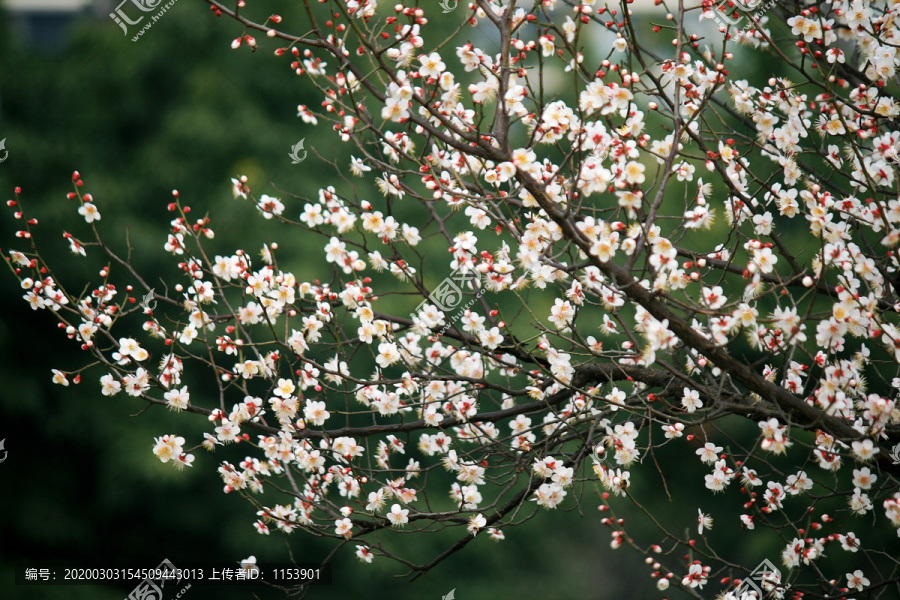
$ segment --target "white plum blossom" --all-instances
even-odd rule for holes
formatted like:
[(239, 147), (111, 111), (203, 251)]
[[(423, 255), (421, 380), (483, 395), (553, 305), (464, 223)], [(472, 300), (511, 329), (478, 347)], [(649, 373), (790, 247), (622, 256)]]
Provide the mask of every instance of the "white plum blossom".
[[(727, 545), (752, 546), (788, 570), (793, 594), (838, 597), (887, 587), (895, 565), (878, 544), (900, 529), (900, 495), (893, 481), (900, 458), (900, 207), (899, 3), (879, 0), (803, 3), (755, 13), (709, 1), (690, 7), (670, 2), (664, 19), (644, 27), (645, 15), (596, 2), (465, 3), (455, 11), (438, 3), (351, 1), (311, 4), (288, 19), (214, 10), (242, 26), (234, 51), (262, 49), (253, 35), (272, 37), (273, 63), (306, 83), (295, 121), (317, 140), (293, 187), (277, 164), (266, 165), (264, 181), (238, 174), (221, 188), (261, 226), (229, 219), (217, 205), (173, 191), (160, 206), (167, 219), (143, 252), (95, 201), (80, 173), (73, 172), (62, 243), (44, 245), (38, 212), (54, 210), (15, 187), (7, 200), (12, 229), (6, 255), (14, 291), (38, 317), (57, 321), (58, 332), (28, 321), (27, 334), (74, 358), (43, 368), (59, 392), (70, 392), (86, 377), (96, 398), (76, 410), (154, 411), (180, 432), (143, 440), (160, 462), (191, 467), (194, 447), (211, 453), (224, 493), (251, 499), (250, 523), (259, 534), (314, 535), (340, 546), (352, 540), (363, 570), (378, 554), (420, 571), (422, 558), (390, 537), (433, 530), (503, 541), (505, 528), (555, 509), (584, 519), (584, 528), (609, 527), (610, 549), (643, 553), (650, 584), (662, 592), (676, 586), (738, 600)], [(774, 570), (758, 584), (769, 596), (788, 597)], [(728, 530), (711, 535), (712, 516), (684, 499), (700, 498)], [(839, 567), (844, 552), (867, 558), (869, 566)], [(78, 270), (54, 263), (58, 251), (78, 256)], [(252, 157), (231, 156), (224, 164), (254, 164)], [(241, 135), (223, 120), (221, 135)]]

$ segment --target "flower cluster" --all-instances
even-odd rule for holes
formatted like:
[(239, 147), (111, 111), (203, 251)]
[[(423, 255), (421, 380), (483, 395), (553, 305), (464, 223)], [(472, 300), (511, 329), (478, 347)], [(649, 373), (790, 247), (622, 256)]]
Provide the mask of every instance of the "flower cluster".
[[(788, 540), (781, 561), (793, 574), (835, 548), (856, 554), (864, 540), (850, 529), (900, 525), (898, 471), (887, 456), (900, 427), (900, 303), (897, 290), (900, 207), (895, 181), (900, 107), (891, 92), (898, 56), (898, 3), (839, 1), (824, 8), (801, 2), (797, 15), (772, 11), (792, 37), (792, 45), (775, 43), (764, 19), (741, 31), (708, 29), (718, 7), (704, 1), (700, 24), (685, 10), (671, 16), (674, 53), (660, 58), (636, 39), (637, 14), (618, 14), (592, 1), (542, 1), (529, 9), (483, 0), (468, 6), (463, 26), (493, 29), (503, 47), (489, 50), (458, 38), (442, 39), (430, 8), (327, 0), (327, 27), (297, 38), (267, 24), (255, 25), (284, 46), (274, 50), (322, 93), (321, 111), (301, 104), (297, 115), (307, 125), (329, 124), (347, 151), (350, 174), (371, 179), (384, 198), (368, 202), (352, 189), (303, 190), (299, 201), (254, 194), (246, 176), (231, 180), (235, 199), (253, 203), (264, 218), (321, 239), (316, 259), (300, 269), (270, 241), (255, 260), (244, 248), (210, 258), (203, 244), (215, 236), (210, 218), (192, 220), (177, 191), (168, 209), (175, 214), (163, 245), (184, 276), (154, 311), (133, 306), (147, 286), (115, 285), (111, 265), (81, 294), (49, 273), (16, 197), (11, 203), (31, 248), (9, 252), (9, 262), (33, 310), (50, 310), (79, 347), (102, 363), (101, 394), (124, 394), (183, 413), (205, 415), (212, 425), (197, 448), (239, 445), (246, 457), (218, 464), (225, 491), (259, 495), (270, 484), (284, 497), (259, 508), (254, 526), (262, 534), (310, 529), (338, 540), (354, 540), (362, 563), (391, 553), (378, 542), (378, 531), (409, 533), (432, 524), (465, 528), (465, 538), (501, 540), (519, 510), (564, 508), (588, 484), (604, 499), (603, 512), (632, 493), (658, 448), (684, 455), (688, 468), (678, 476), (732, 511), (729, 526), (747, 536), (769, 527)], [(630, 546), (646, 554), (658, 587), (701, 588), (712, 580), (716, 551), (695, 559), (696, 540), (673, 533), (685, 524), (653, 521), (665, 543), (691, 549), (682, 563), (662, 566), (660, 545), (630, 537), (623, 519), (607, 518), (615, 547)], [(66, 235), (74, 254), (98, 247), (128, 279), (128, 264), (100, 242), (97, 205), (76, 172), (71, 197), (97, 243)], [(775, 56), (803, 80), (743, 75), (735, 54)], [(192, 464), (184, 436), (157, 437), (153, 451), (162, 462)], [(212, 369), (220, 385), (213, 401), (181, 381), (187, 369)], [(846, 575), (846, 588), (864, 591), (881, 568), (875, 557)], [(610, 36), (610, 57), (594, 60), (588, 41)], [(818, 505), (823, 496), (842, 505), (833, 518)], [(841, 574), (833, 575), (828, 594), (843, 595)], [(700, 511), (698, 535), (712, 527), (712, 517)], [(142, 333), (111, 334), (140, 319)], [(700, 31), (718, 40), (716, 47), (699, 47)], [(53, 380), (66, 386), (72, 373), (56, 370)], [(783, 594), (781, 579), (765, 584)]]

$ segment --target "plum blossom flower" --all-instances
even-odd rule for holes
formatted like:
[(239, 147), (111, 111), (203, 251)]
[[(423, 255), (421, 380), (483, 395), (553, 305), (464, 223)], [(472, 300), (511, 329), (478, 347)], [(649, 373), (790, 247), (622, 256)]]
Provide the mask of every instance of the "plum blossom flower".
[(313, 401), (311, 400), (306, 403), (304, 410), (304, 415), (308, 423), (316, 426), (320, 426), (324, 425), (325, 421), (330, 417), (330, 413), (326, 409), (326, 405), (324, 401)]
[(846, 576), (848, 580), (848, 587), (860, 591), (869, 586), (870, 582), (864, 575), (862, 571), (857, 569), (852, 573), (847, 573)]
[(471, 516), (467, 525), (467, 529), (473, 536), (477, 535), (478, 531), (485, 526), (487, 522), (485, 517), (480, 513)]
[(704, 568), (698, 561), (690, 566), (688, 574), (682, 579), (682, 585), (692, 588), (702, 588), (705, 584), (707, 580), (707, 572), (708, 568)]
[(698, 534), (703, 536), (703, 529), (711, 529), (713, 525), (713, 519), (710, 515), (705, 514), (698, 508)]
[(153, 453), (159, 458), (161, 462), (165, 463), (175, 459), (183, 453), (183, 445), (185, 442), (185, 438), (175, 435), (165, 435), (154, 439), (156, 443), (153, 449)]
[(551, 313), (550, 320), (557, 329), (565, 329), (570, 325), (574, 317), (574, 308), (569, 301), (565, 301), (557, 297), (554, 305), (551, 309)]
[(335, 533), (339, 535), (349, 539), (353, 535), (352, 530), (353, 526), (352, 521), (348, 518), (344, 518), (335, 521)]
[(90, 224), (101, 219), (100, 213), (95, 204), (89, 202), (85, 202), (79, 207), (77, 212), (83, 216), (86, 222)]
[(179, 411), (186, 409), (189, 404), (190, 395), (186, 386), (179, 389), (172, 388), (164, 394), (164, 398), (165, 398), (169, 407), (174, 410)]
[(395, 343), (390, 342), (383, 342), (379, 344), (378, 353), (376, 356), (376, 361), (380, 367), (385, 368), (400, 360), (401, 356)]
[(121, 383), (111, 374), (106, 374), (100, 378), (101, 388), (101, 392), (106, 396), (113, 396), (117, 394), (121, 391), (122, 387)]
[(421, 64), (419, 71), (420, 75), (426, 77), (439, 78), (441, 74), (446, 69), (446, 65), (442, 60), (440, 54), (436, 52), (432, 52), (431, 54), (423, 54), (418, 57), (418, 59)]
[(554, 483), (544, 483), (535, 491), (532, 499), (536, 501), (539, 506), (550, 509), (554, 508), (560, 504), (566, 495), (566, 492), (561, 485)]
[(879, 451), (879, 448), (876, 447), (871, 439), (864, 439), (866, 440), (852, 442), (851, 447), (854, 455), (859, 459), (863, 461), (872, 460)]
[(714, 463), (718, 458), (718, 453), (722, 451), (723, 448), (711, 443), (706, 443), (703, 448), (698, 449), (696, 453), (704, 463)]
[(685, 387), (683, 396), (681, 402), (685, 410), (689, 413), (695, 412), (698, 408), (702, 408), (703, 403), (699, 396), (699, 391)]
[(53, 383), (65, 386), (69, 386), (69, 382), (66, 376), (66, 374), (56, 369), (52, 369), (53, 376), (52, 379)]
[(409, 522), (408, 515), (410, 510), (406, 509), (402, 509), (399, 504), (393, 504), (387, 516), (388, 519), (393, 526), (399, 527)]
[(265, 219), (270, 219), (274, 216), (280, 216), (284, 210), (284, 205), (280, 200), (280, 199), (263, 194), (258, 202), (257, 207)]

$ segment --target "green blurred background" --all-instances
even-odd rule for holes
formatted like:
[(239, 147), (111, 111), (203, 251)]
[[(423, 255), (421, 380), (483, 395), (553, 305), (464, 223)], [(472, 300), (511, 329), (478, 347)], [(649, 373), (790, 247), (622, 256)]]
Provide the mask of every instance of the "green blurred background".
[[(294, 75), (285, 60), (271, 56), (276, 45), (262, 37), (260, 53), (230, 49), (230, 41), (242, 33), (235, 23), (213, 17), (204, 2), (181, 0), (135, 43), (108, 19), (109, 3), (98, 2), (72, 14), (35, 11), (27, 1), (8, 4), (0, 15), (0, 138), (6, 138), (7, 160), (0, 164), (1, 199), (11, 198), (13, 186), (22, 186), (27, 215), (40, 217), (39, 243), (66, 281), (96, 280), (97, 261), (73, 258), (60, 234), (63, 229), (87, 237), (86, 226), (65, 194), (71, 190), (71, 171), (79, 170), (102, 213), (101, 227), (113, 247), (124, 251), (127, 233), (136, 267), (151, 282), (175, 279), (177, 271), (162, 247), (170, 215), (165, 209), (175, 187), (197, 217), (210, 212), (218, 238), (209, 247), (222, 253), (238, 246), (254, 251), (277, 239), (282, 260), (301, 277), (316, 278), (322, 242), (262, 220), (250, 205), (233, 200), (228, 179), (239, 174), (249, 175), (255, 194), (314, 196), (326, 184), (351, 191), (329, 163), (346, 160), (349, 147), (337, 145), (327, 126), (305, 125), (296, 115), (296, 105), (320, 102), (305, 78)], [(57, 561), (153, 567), (166, 557), (176, 565), (204, 561), (235, 562), (254, 554), (260, 562), (321, 562), (335, 546), (305, 534), (259, 536), (253, 528), (254, 508), (237, 496), (223, 494), (215, 465), (226, 453), (198, 453), (193, 470), (177, 471), (153, 458), (152, 438), (173, 431), (198, 437), (208, 424), (198, 416), (189, 431), (183, 418), (158, 409), (136, 416), (143, 406), (123, 396), (102, 397), (93, 371), (78, 388), (53, 386), (50, 368), (71, 369), (83, 365), (77, 346), (56, 329), (49, 315), (30, 311), (9, 274), (0, 277), (0, 349), (0, 435), (9, 453), (0, 473), (0, 598), (124, 599), (133, 585), (45, 587), (12, 584), (12, 567)], [(659, 598), (647, 566), (633, 550), (610, 550), (610, 528), (601, 525), (599, 489), (589, 483), (573, 502), (571, 492), (563, 510), (544, 512), (519, 528), (509, 528), (499, 546), (483, 536), (414, 583), (406, 581), (403, 566), (381, 559), (363, 566), (353, 556), (353, 543), (333, 556), (333, 585), (312, 589), (308, 598), (438, 599), (455, 588), (458, 600), (506, 598)], [(634, 471), (634, 492), (681, 533), (696, 527), (697, 507), (716, 517), (721, 500), (740, 501), (734, 485), (723, 497), (702, 492), (702, 473), (690, 448), (682, 445), (655, 456), (666, 485), (651, 461)], [(729, 545), (740, 530), (735, 515), (721, 516), (710, 536), (731, 550), (727, 558), (751, 568), (765, 556), (777, 563), (780, 542), (764, 531)], [(452, 536), (397, 536), (407, 554), (431, 559), (455, 541)], [(618, 510), (641, 547), (657, 541), (660, 536), (636, 522), (639, 511), (620, 501)], [(246, 588), (194, 586), (184, 598), (251, 598)], [(293, 166), (287, 152), (302, 138), (310, 158)], [(1, 217), (4, 243), (15, 247), (11, 209)], [(756, 435), (753, 423), (734, 424), (748, 436)], [(256, 590), (256, 598), (283, 597), (272, 590)], [(277, 9), (290, 21), (291, 5)], [(355, 191), (363, 196), (376, 193), (364, 187)], [(296, 202), (287, 215), (296, 218)]]

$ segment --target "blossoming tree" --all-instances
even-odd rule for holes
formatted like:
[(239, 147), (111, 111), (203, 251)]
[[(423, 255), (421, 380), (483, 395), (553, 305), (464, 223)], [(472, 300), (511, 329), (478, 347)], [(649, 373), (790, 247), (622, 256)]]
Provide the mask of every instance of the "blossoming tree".
[[(884, 547), (884, 531), (900, 527), (900, 406), (900, 262), (900, 200), (896, 178), (900, 4), (893, 2), (801, 2), (758, 9), (737, 3), (672, 4), (644, 14), (590, 0), (488, 1), (457, 6), (376, 5), (375, 0), (304, 0), (304, 22), (268, 15), (265, 1), (207, 2), (215, 13), (242, 28), (233, 48), (264, 48), (321, 91), (321, 106), (298, 106), (298, 117), (313, 127), (328, 127), (353, 155), (342, 169), (375, 181), (383, 196), (363, 201), (352, 186), (297, 191), (291, 199), (256, 194), (246, 176), (232, 180), (235, 199), (254, 203), (266, 220), (322, 238), (311, 281), (279, 267), (278, 244), (247, 250), (236, 237), (233, 254), (208, 254), (216, 216), (197, 219), (173, 191), (171, 229), (162, 247), (184, 274), (160, 294), (102, 232), (101, 207), (76, 171), (70, 198), (87, 225), (65, 235), (75, 253), (100, 262), (99, 278), (86, 286), (57, 275), (35, 241), (37, 224), (20, 189), (9, 203), (22, 225), (7, 260), (32, 308), (48, 311), (92, 365), (52, 375), (62, 385), (88, 377), (97, 393), (172, 408), (171, 431), (147, 444), (161, 461), (191, 467), (197, 452), (240, 443), (246, 459), (216, 464), (225, 488), (252, 501), (259, 533), (308, 531), (349, 544), (364, 564), (387, 556), (421, 573), (481, 536), (503, 543), (505, 530), (537, 512), (565, 507), (595, 488), (613, 546), (644, 553), (657, 588), (676, 587), (697, 598), (706, 584), (732, 598), (794, 595), (817, 598), (898, 592), (898, 554)], [(665, 496), (635, 497), (629, 483), (654, 465), (654, 451), (682, 446), (694, 457), (678, 477), (733, 515), (723, 526), (748, 539), (771, 530), (780, 540), (778, 564), (744, 586), (753, 565), (731, 564), (705, 537), (712, 520), (701, 509), (689, 532), (654, 515)], [(388, 550), (383, 535), (458, 528), (458, 543), (425, 560)], [(615, 510), (637, 503), (656, 537), (638, 540)], [(754, 61), (777, 61), (790, 77), (755, 80)], [(177, 434), (181, 419), (209, 418), (203, 440)], [(207, 377), (205, 389), (190, 389), (182, 380), (188, 371)]]

